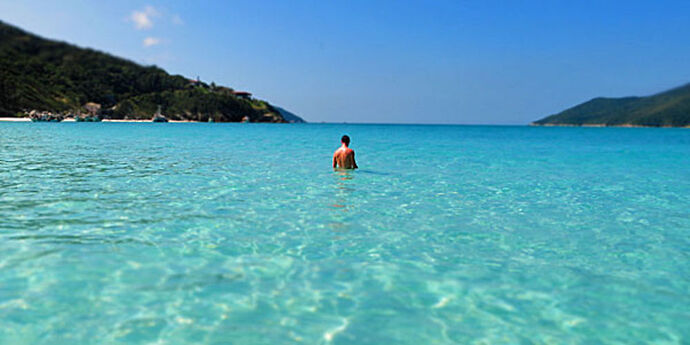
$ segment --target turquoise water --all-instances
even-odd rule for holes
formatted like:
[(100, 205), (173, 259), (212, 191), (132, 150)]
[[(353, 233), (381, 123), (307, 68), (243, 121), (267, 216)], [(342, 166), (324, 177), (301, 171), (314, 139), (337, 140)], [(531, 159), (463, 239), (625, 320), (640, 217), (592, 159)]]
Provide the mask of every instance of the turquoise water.
[[(0, 123), (0, 344), (574, 344), (688, 344), (690, 334), (690, 129), (537, 128), (517, 127), (361, 125), (120, 124), (112, 123)], [(361, 171), (335, 173), (330, 167), (332, 154), (344, 133), (350, 134)]]

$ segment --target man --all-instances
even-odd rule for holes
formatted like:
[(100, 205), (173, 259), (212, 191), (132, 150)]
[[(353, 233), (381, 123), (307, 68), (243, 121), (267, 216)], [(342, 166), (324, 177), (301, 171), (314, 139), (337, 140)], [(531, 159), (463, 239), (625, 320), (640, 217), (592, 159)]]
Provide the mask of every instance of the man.
[(358, 167), (355, 161), (355, 152), (349, 148), (350, 139), (348, 135), (343, 135), (341, 139), (342, 146), (335, 151), (333, 158), (333, 168), (350, 169), (357, 169)]

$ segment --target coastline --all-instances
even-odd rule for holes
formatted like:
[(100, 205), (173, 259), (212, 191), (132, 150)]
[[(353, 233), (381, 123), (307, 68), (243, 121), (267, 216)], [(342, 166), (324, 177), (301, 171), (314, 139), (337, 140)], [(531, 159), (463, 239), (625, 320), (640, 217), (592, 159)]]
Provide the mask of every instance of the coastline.
[[(129, 120), (109, 119), (104, 119), (100, 122), (128, 123), (152, 123), (152, 120), (135, 120), (127, 119)], [(31, 118), (27, 117), (0, 117), (0, 122), (31, 122)], [(205, 122), (196, 121), (178, 120), (168, 120), (168, 123), (207, 123)], [(70, 119), (65, 119), (60, 122), (76, 122), (76, 120), (72, 118), (68, 118)]]
[(583, 127), (598, 128), (603, 127), (626, 128), (690, 128), (690, 125), (686, 126), (649, 126), (643, 125), (623, 124), (619, 125), (597, 124), (556, 124), (550, 123), (544, 124), (530, 123), (529, 126), (534, 127)]
[[(125, 123), (153, 123), (153, 121), (151, 120), (137, 120), (129, 119), (125, 120), (113, 119), (104, 119), (101, 122)], [(208, 123), (206, 122), (197, 121), (181, 120), (168, 120), (167, 123)]]
[(27, 117), (26, 118), (10, 117), (0, 117), (0, 122), (31, 122), (31, 119)]
[[(550, 123), (544, 124), (530, 123), (526, 126), (533, 127), (576, 127), (599, 128), (605, 127), (620, 128), (683, 128), (690, 129), (690, 125), (686, 126), (650, 126), (626, 124), (618, 125), (596, 124), (554, 124)], [(152, 120), (125, 119), (104, 119), (100, 122), (125, 123), (152, 123)], [(27, 117), (0, 117), (0, 122), (31, 122), (31, 118)], [(208, 122), (183, 120), (168, 120), (168, 123), (206, 123)], [(68, 118), (60, 122), (76, 122), (76, 120), (72, 118)]]

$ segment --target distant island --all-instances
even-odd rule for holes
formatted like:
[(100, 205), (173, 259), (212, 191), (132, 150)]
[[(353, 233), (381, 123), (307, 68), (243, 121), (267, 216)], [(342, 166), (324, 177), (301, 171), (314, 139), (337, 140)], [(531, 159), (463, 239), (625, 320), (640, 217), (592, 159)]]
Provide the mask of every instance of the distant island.
[(145, 66), (101, 52), (42, 38), (0, 21), (0, 117), (25, 117), (34, 112), (46, 112), (65, 115), (84, 114), (110, 119), (150, 120), (159, 109), (170, 120), (213, 122), (305, 122), (301, 118), (281, 108), (276, 107), (263, 100), (253, 98), (251, 93), (188, 78), (178, 75), (171, 75), (157, 66)]
[(685, 85), (662, 93), (644, 97), (606, 98), (596, 98), (584, 103), (534, 122), (530, 125), (543, 126), (594, 126), (653, 127), (690, 127), (690, 84)]

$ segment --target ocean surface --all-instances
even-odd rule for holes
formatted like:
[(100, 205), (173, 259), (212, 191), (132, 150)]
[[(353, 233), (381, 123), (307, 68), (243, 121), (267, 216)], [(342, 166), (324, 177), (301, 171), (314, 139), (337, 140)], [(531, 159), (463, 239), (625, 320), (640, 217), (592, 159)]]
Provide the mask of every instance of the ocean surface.
[[(376, 344), (690, 344), (690, 129), (492, 127), (488, 126), (187, 124), (117, 123), (0, 123), (0, 344)], [(344, 172), (331, 169), (332, 154), (344, 133), (350, 134), (360, 171)]]

